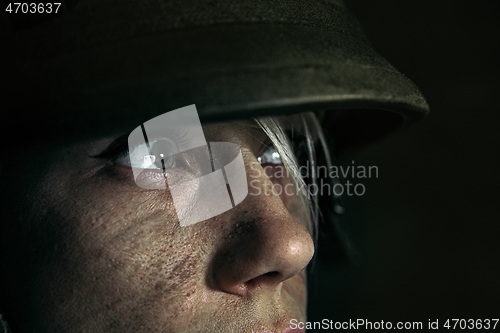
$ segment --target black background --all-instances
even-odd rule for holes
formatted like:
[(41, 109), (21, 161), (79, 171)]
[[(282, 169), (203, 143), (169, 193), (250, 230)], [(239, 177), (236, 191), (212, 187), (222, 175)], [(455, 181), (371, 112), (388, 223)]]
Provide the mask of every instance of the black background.
[(346, 5), (359, 20), (375, 49), (418, 85), (427, 99), (432, 113), (425, 121), (374, 144), (358, 154), (354, 160), (357, 165), (378, 165), (380, 178), (363, 181), (367, 190), (365, 196), (349, 198), (347, 203), (348, 231), (361, 255), (360, 263), (352, 267), (339, 266), (327, 272), (322, 272), (316, 293), (312, 290), (309, 307), (309, 320), (332, 319), (336, 320), (367, 319), (374, 321), (423, 321), (440, 319), (441, 330), (446, 318), (471, 319), (500, 318), (500, 162), (499, 156), (500, 130), (500, 1), (452, 1), (346, 0)]

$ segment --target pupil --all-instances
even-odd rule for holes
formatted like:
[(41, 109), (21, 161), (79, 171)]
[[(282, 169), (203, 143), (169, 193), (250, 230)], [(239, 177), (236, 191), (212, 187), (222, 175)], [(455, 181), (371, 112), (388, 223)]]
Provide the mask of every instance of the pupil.
[(151, 147), (151, 154), (155, 156), (156, 160), (155, 164), (158, 168), (163, 169), (162, 160), (166, 170), (172, 167), (174, 163), (174, 159), (175, 147), (172, 142), (164, 139), (159, 140), (155, 141)]

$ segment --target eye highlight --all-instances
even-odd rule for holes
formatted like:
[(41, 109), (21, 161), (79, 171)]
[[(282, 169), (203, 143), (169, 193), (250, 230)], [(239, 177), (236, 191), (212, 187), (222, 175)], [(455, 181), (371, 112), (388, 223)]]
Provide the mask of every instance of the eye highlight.
[(175, 142), (182, 142), (182, 138), (174, 131), (170, 131), (170, 137), (162, 137), (149, 142), (149, 146), (144, 143), (130, 148), (128, 138), (130, 133), (126, 133), (115, 140), (103, 151), (96, 155), (91, 155), (90, 157), (98, 159), (108, 160), (109, 163), (129, 167), (133, 165), (143, 169), (156, 170), (163, 170), (175, 168), (183, 164), (175, 155), (180, 152), (180, 146)]
[(260, 164), (283, 164), (283, 163), (279, 154), (279, 153), (275, 147), (272, 144), (267, 146), (257, 158)]
[(132, 167), (132, 165), (138, 168), (145, 169), (169, 169), (175, 167), (177, 161), (175, 156), (179, 151), (179, 147), (171, 140), (167, 138), (161, 138), (149, 143), (149, 148), (145, 143), (131, 148), (126, 154), (121, 154), (115, 158), (113, 162), (120, 165)]

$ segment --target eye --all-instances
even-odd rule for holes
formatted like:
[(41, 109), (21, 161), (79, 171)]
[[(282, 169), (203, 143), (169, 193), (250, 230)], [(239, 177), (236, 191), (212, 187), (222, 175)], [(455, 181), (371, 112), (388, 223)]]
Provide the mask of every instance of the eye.
[(280, 156), (278, 150), (274, 147), (275, 146), (271, 144), (267, 146), (257, 158), (260, 164), (283, 164), (283, 163)]
[(179, 153), (179, 145), (174, 142), (179, 141), (174, 132), (170, 134), (175, 138), (162, 137), (149, 142), (149, 147), (145, 143), (133, 147), (129, 147), (128, 140), (129, 133), (124, 134), (111, 143), (106, 149), (97, 155), (89, 156), (98, 159), (103, 159), (113, 164), (131, 167), (133, 166), (144, 169), (155, 170), (171, 169), (185, 165)]
[(179, 162), (175, 156), (179, 151), (177, 145), (171, 140), (167, 138), (161, 138), (149, 143), (150, 144), (149, 148), (145, 143), (131, 148), (128, 148), (131, 150), (122, 154), (113, 160), (113, 162), (120, 165), (129, 166), (133, 166), (144, 169), (170, 169), (176, 166)]

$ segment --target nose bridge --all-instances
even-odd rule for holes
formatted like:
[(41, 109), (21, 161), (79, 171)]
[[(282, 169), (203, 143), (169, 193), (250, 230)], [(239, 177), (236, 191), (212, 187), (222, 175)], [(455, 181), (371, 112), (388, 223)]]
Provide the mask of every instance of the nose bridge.
[(250, 190), (247, 198), (231, 211), (225, 235), (221, 239), (221, 244), (217, 251), (212, 263), (212, 279), (221, 291), (244, 296), (251, 293), (275, 290), (280, 283), (296, 275), (308, 264), (314, 252), (314, 247), (311, 236), (303, 224), (292, 216), (281, 201), (279, 196), (271, 192), (265, 193), (263, 188), (272, 185), (266, 174), (262, 173), (253, 177), (249, 174), (249, 186), (251, 180), (259, 180), (254, 185), (262, 190), (260, 194), (254, 193)]
[(264, 167), (256, 161), (247, 167), (248, 187), (248, 205), (257, 209), (262, 209), (275, 210), (274, 213), (279, 214), (286, 211), (302, 223), (311, 233), (313, 232), (310, 217), (309, 204), (308, 206), (306, 193), (299, 183), (294, 180), (290, 172), (283, 165), (279, 165), (280, 170), (268, 165)]
[(273, 183), (260, 164), (256, 160), (251, 162), (249, 169), (247, 172), (247, 181), (249, 189), (248, 192), (248, 198), (246, 204), (246, 209), (251, 208), (257, 211), (264, 210), (274, 210), (278, 213), (283, 213), (286, 209), (278, 194), (274, 189)]

